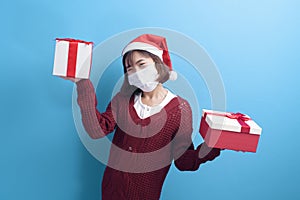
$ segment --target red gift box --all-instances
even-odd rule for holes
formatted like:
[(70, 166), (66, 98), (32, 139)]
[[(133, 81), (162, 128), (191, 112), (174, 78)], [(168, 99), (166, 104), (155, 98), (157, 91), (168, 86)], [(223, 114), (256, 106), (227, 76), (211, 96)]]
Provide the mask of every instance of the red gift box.
[(251, 152), (256, 152), (258, 143), (262, 129), (248, 116), (240, 113), (235, 113), (221, 112), (203, 109), (199, 132), (209, 147), (224, 149), (229, 149), (238, 151)]
[(90, 72), (92, 60), (92, 54), (93, 42), (86, 42), (86, 41), (67, 38), (61, 39), (57, 38), (56, 40), (55, 55), (53, 71), (53, 75), (75, 78), (88, 79)]

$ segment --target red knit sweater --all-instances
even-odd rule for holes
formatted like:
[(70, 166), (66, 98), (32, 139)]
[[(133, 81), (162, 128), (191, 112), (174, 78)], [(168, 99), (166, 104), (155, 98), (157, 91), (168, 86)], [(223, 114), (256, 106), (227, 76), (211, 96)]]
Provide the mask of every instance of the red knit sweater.
[(158, 200), (160, 196), (163, 183), (168, 172), (172, 161), (175, 160), (175, 166), (180, 170), (186, 170), (193, 171), (198, 169), (200, 164), (212, 159), (220, 154), (213, 152), (200, 160), (198, 157), (200, 146), (195, 150), (191, 139), (192, 129), (192, 112), (188, 102), (180, 97), (174, 98), (158, 113), (147, 118), (143, 119), (139, 118), (134, 108), (134, 96), (128, 97), (119, 93), (115, 96), (109, 104), (105, 112), (101, 113), (96, 109), (97, 101), (92, 83), (88, 80), (82, 80), (77, 82), (78, 102), (81, 110), (83, 126), (91, 138), (95, 139), (103, 137), (115, 130), (108, 163), (104, 173), (102, 184), (102, 200)]

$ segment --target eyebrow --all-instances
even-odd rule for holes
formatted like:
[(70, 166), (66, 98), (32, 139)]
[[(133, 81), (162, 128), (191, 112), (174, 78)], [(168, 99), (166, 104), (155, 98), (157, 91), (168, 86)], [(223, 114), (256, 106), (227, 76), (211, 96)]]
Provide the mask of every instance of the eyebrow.
[[(144, 61), (144, 59), (142, 58), (135, 63), (135, 64), (139, 64), (139, 63)], [(131, 66), (131, 65), (127, 65), (126, 68), (132, 67)]]
[(145, 60), (143, 58), (139, 60), (135, 63), (138, 64), (143, 61)]

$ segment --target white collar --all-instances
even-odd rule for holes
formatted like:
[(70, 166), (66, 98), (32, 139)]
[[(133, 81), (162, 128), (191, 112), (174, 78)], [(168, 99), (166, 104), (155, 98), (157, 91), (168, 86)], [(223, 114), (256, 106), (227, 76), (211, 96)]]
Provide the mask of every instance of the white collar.
[(178, 97), (167, 89), (167, 94), (166, 96), (160, 104), (153, 106), (149, 106), (143, 103), (141, 97), (142, 93), (135, 95), (134, 100), (134, 107), (137, 113), (141, 119), (143, 119), (155, 114), (161, 111), (173, 98)]

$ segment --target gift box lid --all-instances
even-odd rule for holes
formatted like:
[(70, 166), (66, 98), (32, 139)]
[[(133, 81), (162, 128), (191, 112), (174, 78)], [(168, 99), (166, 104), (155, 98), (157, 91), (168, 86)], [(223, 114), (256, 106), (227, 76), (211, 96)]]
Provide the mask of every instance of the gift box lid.
[(93, 46), (93, 42), (90, 42), (82, 40), (70, 38), (56, 38), (56, 41), (60, 42), (61, 41), (70, 42), (83, 43), (89, 45), (91, 45), (92, 44)]
[[(242, 125), (240, 124), (236, 118), (231, 118), (227, 116), (235, 115), (233, 113), (216, 111), (204, 109), (203, 108), (202, 117), (205, 117), (205, 120), (211, 129), (223, 130), (241, 133), (242, 129)], [(244, 119), (246, 119), (245, 122), (250, 128), (249, 134), (253, 134), (260, 135), (262, 130), (262, 128), (247, 115), (242, 114)]]

